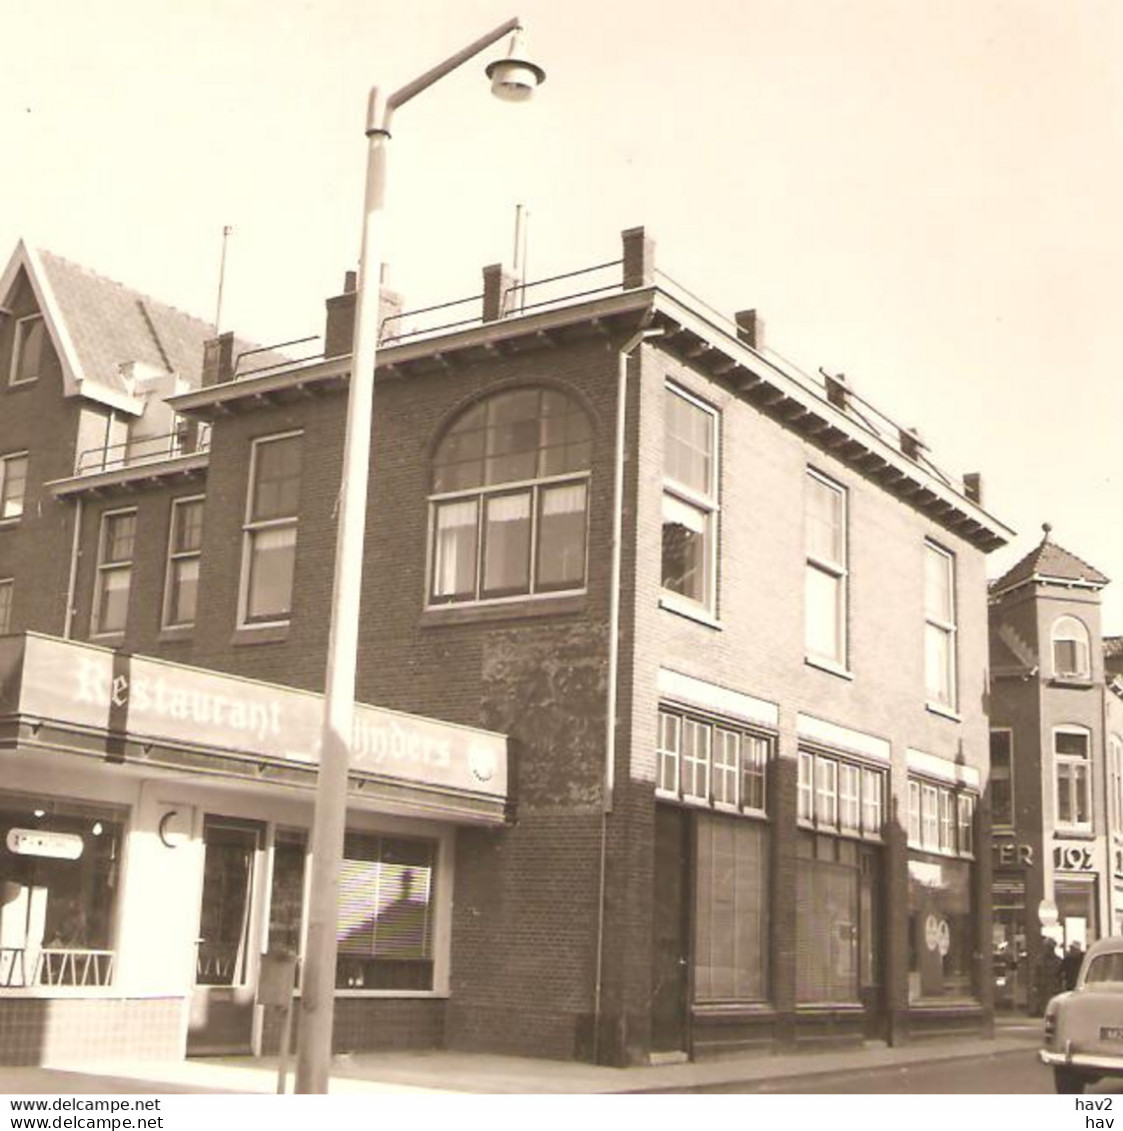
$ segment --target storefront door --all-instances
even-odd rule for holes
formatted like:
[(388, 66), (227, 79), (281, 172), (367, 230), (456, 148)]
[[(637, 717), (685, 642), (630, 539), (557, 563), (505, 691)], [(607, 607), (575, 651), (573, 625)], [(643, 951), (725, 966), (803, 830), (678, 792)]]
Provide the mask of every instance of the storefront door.
[(252, 1053), (256, 961), (253, 943), (255, 876), (263, 840), (263, 827), (257, 822), (207, 815), (204, 824), (205, 859), (196, 956), (196, 973), (187, 1046), (188, 1055)]
[(651, 1017), (652, 1029), (652, 1052), (677, 1052), (686, 1050), (689, 979), (689, 874), (690, 862), (689, 839), (690, 822), (688, 812), (668, 806), (657, 806), (655, 826), (655, 881)]

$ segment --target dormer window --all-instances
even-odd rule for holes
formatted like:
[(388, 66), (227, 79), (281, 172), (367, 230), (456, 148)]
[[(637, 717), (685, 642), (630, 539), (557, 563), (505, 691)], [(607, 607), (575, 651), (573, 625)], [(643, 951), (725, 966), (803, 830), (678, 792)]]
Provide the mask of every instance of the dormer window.
[(1056, 679), (1090, 680), (1091, 676), (1089, 632), (1085, 625), (1073, 616), (1062, 616), (1053, 625), (1052, 636), (1053, 675)]
[(12, 386), (33, 382), (39, 377), (45, 352), (46, 334), (45, 324), (41, 315), (35, 314), (20, 319), (16, 322), (13, 354), (9, 382)]

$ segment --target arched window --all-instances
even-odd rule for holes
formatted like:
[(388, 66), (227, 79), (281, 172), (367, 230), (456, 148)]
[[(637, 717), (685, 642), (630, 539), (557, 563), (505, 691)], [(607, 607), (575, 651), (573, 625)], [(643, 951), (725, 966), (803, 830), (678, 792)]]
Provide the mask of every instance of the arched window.
[(1062, 616), (1054, 624), (1052, 632), (1053, 673), (1056, 678), (1078, 678), (1087, 679), (1091, 678), (1089, 634), (1085, 625), (1073, 616)]
[(431, 539), (429, 599), (432, 604), (466, 603), (584, 589), (586, 581), (586, 535), (591, 436), (587, 415), (572, 399), (553, 389), (524, 388), (498, 393), (472, 406), (455, 420), (434, 454), (430, 509)]

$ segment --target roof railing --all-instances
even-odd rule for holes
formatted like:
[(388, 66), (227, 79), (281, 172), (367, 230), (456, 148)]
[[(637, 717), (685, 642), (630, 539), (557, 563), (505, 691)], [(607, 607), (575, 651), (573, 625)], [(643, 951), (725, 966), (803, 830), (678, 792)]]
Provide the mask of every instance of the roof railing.
[(77, 458), (75, 474), (79, 476), (91, 475), (162, 462), (172, 458), (208, 453), (210, 445), (210, 426), (204, 423), (199, 424), (183, 419), (174, 431), (160, 435), (131, 438), (123, 442), (83, 450)]

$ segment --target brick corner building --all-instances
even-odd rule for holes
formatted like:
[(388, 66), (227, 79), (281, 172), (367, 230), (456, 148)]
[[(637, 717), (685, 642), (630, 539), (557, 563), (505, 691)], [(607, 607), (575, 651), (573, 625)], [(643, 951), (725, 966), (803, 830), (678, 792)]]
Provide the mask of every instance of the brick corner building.
[[(726, 321), (654, 269), (654, 241), (640, 227), (624, 232), (618, 262), (522, 286), (487, 268), (479, 321), (464, 323), (462, 309), (408, 311), (384, 295), (360, 632), (358, 711), (340, 910), (335, 1042), (338, 1049), (441, 1046), (629, 1064), (750, 1050), (990, 1030), (992, 1014), (987, 688), (987, 555), (1011, 535), (982, 505), (980, 478), (943, 473), (914, 429), (899, 428), (839, 377), (810, 378), (769, 352), (753, 310)], [(353, 300), (351, 287), (327, 301), (324, 353), (295, 360), (205, 333), (202, 324), (68, 265), (20, 246), (4, 278), (0, 320), (0, 633), (0, 884), (0, 1061), (89, 1054), (108, 1020), (129, 1049), (256, 1053), (277, 1047), (276, 1025), (253, 1000), (262, 951), (301, 944)]]

